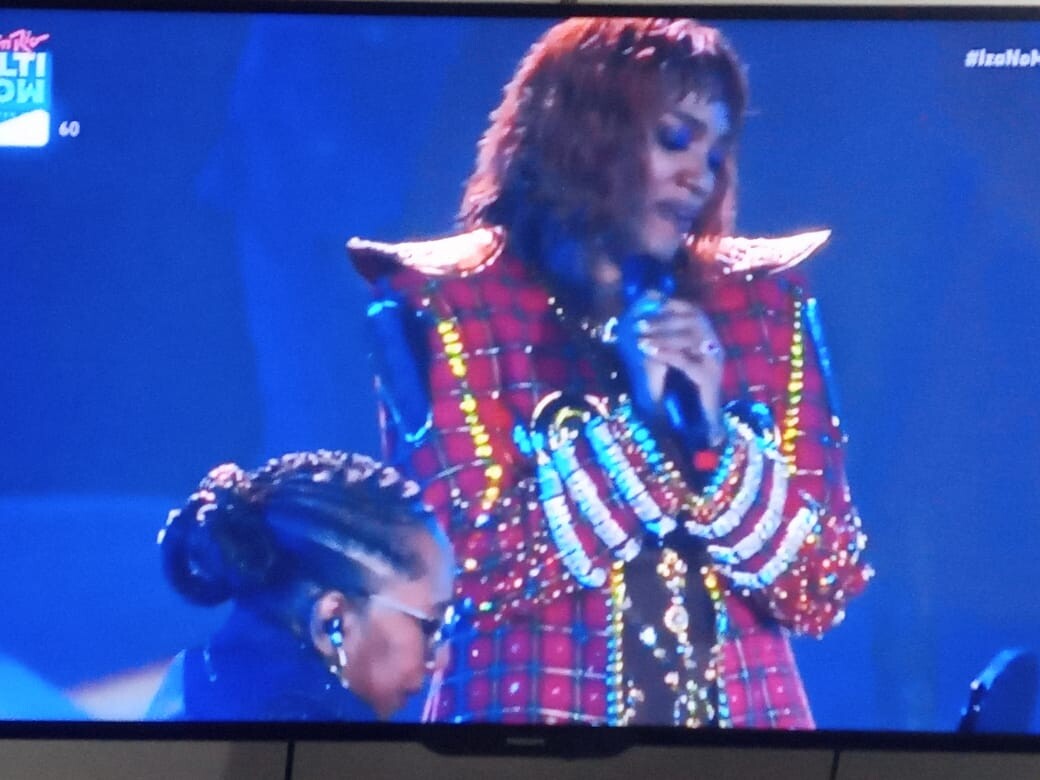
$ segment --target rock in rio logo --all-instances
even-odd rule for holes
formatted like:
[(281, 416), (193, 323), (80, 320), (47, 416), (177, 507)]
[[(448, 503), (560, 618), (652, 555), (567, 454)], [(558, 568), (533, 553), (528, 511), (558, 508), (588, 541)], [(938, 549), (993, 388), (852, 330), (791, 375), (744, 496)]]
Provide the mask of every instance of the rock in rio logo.
[(0, 147), (41, 147), (47, 144), (50, 136), (51, 99), (51, 53), (40, 49), (50, 38), (50, 34), (36, 34), (26, 29), (19, 29), (5, 35), (0, 32)]

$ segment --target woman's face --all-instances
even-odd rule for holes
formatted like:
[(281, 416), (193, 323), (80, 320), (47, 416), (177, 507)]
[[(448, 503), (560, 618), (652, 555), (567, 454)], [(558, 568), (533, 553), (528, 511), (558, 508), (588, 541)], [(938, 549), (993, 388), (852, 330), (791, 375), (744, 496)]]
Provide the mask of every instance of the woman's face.
[(670, 107), (651, 128), (647, 156), (647, 186), (643, 206), (634, 229), (637, 251), (665, 262), (671, 261), (714, 191), (718, 180), (718, 173), (728, 154), (732, 143), (730, 120), (726, 104), (719, 100), (708, 100), (696, 92), (691, 92)]
[(357, 630), (346, 642), (348, 662), (344, 676), (351, 690), (370, 704), (381, 718), (387, 718), (402, 706), (408, 698), (422, 689), (428, 673), (443, 669), (449, 660), (447, 647), (434, 647), (417, 614), (436, 619), (442, 617), (452, 601), (454, 560), (446, 539), (421, 532), (414, 541), (425, 574), (413, 581), (402, 575), (388, 580), (384, 587), (370, 598), (355, 623)]

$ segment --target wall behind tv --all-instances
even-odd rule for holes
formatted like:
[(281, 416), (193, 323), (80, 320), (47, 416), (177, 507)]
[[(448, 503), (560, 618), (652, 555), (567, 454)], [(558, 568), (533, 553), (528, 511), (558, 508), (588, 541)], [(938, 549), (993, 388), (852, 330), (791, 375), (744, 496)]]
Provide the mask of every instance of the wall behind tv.
[[(824, 753), (784, 753), (706, 750), (640, 750), (610, 761), (563, 762), (545, 759), (483, 759), (461, 760), (435, 757), (416, 746), (364, 745), (300, 745), (296, 746), (295, 777), (371, 776), (380, 772), (387, 776), (465, 777), (550, 775), (561, 777), (628, 777), (634, 772), (656, 771), (666, 777), (783, 777), (826, 778), (832, 773), (832, 756)], [(283, 777), (286, 746), (213, 743), (79, 743), (47, 742), (0, 742), (0, 777), (223, 777)], [(889, 776), (894, 778), (969, 777), (1040, 777), (1040, 763), (1032, 758), (1014, 757), (854, 754), (841, 757), (838, 778)]]

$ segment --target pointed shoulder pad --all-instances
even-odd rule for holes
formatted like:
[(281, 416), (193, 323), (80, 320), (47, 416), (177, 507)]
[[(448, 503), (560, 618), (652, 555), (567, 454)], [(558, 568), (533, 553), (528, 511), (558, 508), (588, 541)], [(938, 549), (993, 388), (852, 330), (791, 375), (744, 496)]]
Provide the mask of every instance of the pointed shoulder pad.
[(477, 273), (494, 263), (500, 257), (505, 245), (505, 231), (500, 227), (487, 227), (432, 240), (395, 243), (376, 242), (354, 237), (347, 244), (348, 253), (359, 272), (370, 282), (402, 269), (410, 269), (426, 276), (443, 277), (453, 276), (462, 277)]
[(711, 266), (709, 270), (721, 275), (736, 273), (749, 273), (758, 271), (777, 272), (792, 268), (804, 261), (824, 245), (831, 235), (831, 231), (826, 229), (781, 237), (763, 238), (731, 237), (700, 238), (692, 237), (688, 239), (687, 246), (691, 256)]

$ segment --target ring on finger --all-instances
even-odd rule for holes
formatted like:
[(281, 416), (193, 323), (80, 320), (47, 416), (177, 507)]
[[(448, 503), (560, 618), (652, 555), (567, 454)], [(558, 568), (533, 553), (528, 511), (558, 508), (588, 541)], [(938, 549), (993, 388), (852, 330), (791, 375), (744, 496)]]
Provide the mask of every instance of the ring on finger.
[(719, 357), (722, 353), (722, 347), (717, 340), (710, 338), (704, 338), (699, 345), (699, 350), (700, 354), (710, 357)]

